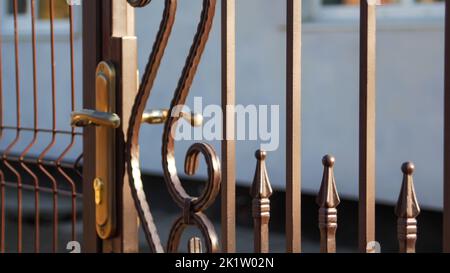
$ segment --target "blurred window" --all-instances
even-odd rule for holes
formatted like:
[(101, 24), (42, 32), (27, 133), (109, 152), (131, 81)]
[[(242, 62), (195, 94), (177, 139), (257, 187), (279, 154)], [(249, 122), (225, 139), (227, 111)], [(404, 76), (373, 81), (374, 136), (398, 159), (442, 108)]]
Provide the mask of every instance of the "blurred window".
[[(445, 0), (378, 0), (381, 5), (377, 10), (377, 15), (381, 18), (391, 18), (395, 19), (400, 18), (412, 18), (419, 19), (421, 18), (426, 19), (434, 17), (442, 18), (445, 13)], [(333, 19), (338, 19), (359, 18), (359, 2), (364, 0), (321, 0), (319, 1), (313, 1), (316, 3), (314, 9), (314, 17), (320, 19), (326, 20)]]
[[(34, 0), (35, 2), (36, 30), (38, 34), (48, 34), (50, 31), (50, 26), (49, 22), (50, 18), (50, 4), (53, 3), (54, 19), (54, 29), (56, 35), (67, 35), (70, 26), (69, 19), (69, 7), (68, 3), (72, 2), (68, 0)], [(32, 0), (0, 0), (0, 6), (1, 28), (2, 35), (14, 35), (14, 5), (17, 4), (17, 17), (19, 32), (19, 36), (29, 36), (31, 33), (31, 16)], [(79, 32), (81, 28), (81, 20), (76, 20), (74, 27), (75, 32)], [(78, 6), (73, 10), (77, 15), (73, 18), (81, 18), (81, 10)]]
[[(423, 4), (431, 4), (439, 2), (444, 2), (444, 0), (380, 0), (380, 3), (384, 5), (389, 4), (398, 4), (409, 5), (414, 4), (412, 5)], [(325, 5), (359, 5), (360, 0), (322, 0), (322, 4)]]
[[(17, 1), (18, 13), (19, 17), (31, 16), (31, 0), (6, 0), (7, 6), (7, 16), (14, 16), (14, 2)], [(66, 0), (54, 0), (53, 3), (54, 13), (55, 19), (68, 19), (69, 15), (69, 9)], [(50, 0), (36, 0), (36, 14), (38, 19), (43, 20), (50, 20)]]

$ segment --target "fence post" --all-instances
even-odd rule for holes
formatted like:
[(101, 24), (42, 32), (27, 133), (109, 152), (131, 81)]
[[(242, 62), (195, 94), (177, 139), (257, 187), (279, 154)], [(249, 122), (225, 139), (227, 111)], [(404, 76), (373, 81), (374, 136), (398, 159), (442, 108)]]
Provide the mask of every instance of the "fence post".
[(320, 190), (316, 200), (316, 202), (319, 206), (319, 226), (321, 238), (320, 245), (321, 253), (336, 253), (336, 244), (337, 216), (337, 211), (336, 207), (339, 205), (340, 201), (336, 187), (335, 179), (333, 170), (335, 162), (335, 158), (329, 154), (323, 157), (322, 161), (324, 168)]
[(286, 238), (287, 252), (294, 253), (301, 252), (301, 32), (302, 24), (301, 19), (302, 10), (301, 12), (302, 0), (287, 0), (287, 37), (286, 52), (287, 56), (286, 69), (287, 73), (286, 78), (286, 141)]
[(443, 251), (450, 254), (450, 0), (446, 0), (445, 36), (445, 84), (444, 99), (445, 103), (444, 116), (444, 165), (444, 215), (443, 223), (444, 221), (443, 230)]
[(397, 227), (398, 231), (399, 251), (401, 253), (415, 253), (415, 248), (417, 237), (417, 222), (416, 217), (419, 215), (420, 211), (415, 192), (413, 180), (413, 173), (415, 169), (414, 163), (407, 162), (402, 165), (403, 179), (400, 193), (395, 211), (395, 213), (398, 218)]
[(223, 252), (228, 253), (232, 253), (236, 251), (235, 240), (235, 183), (236, 179), (235, 168), (235, 123), (234, 117), (235, 97), (235, 0), (222, 0), (221, 10), (222, 56), (222, 110), (224, 118), (223, 125), (223, 137), (221, 149), (222, 176), (221, 203), (222, 242)]
[(359, 126), (359, 248), (360, 252), (369, 252), (373, 250), (367, 249), (369, 243), (375, 241), (375, 150), (376, 124), (375, 120), (376, 110), (376, 0), (362, 0), (360, 7), (360, 103)]

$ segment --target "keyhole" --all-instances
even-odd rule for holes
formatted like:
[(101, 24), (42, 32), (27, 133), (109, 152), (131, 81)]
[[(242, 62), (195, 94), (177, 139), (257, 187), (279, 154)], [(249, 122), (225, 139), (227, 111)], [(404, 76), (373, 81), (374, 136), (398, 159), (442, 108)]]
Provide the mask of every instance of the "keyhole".
[(100, 178), (96, 178), (94, 181), (95, 200), (96, 205), (100, 205), (102, 202), (102, 198), (104, 187), (104, 183)]

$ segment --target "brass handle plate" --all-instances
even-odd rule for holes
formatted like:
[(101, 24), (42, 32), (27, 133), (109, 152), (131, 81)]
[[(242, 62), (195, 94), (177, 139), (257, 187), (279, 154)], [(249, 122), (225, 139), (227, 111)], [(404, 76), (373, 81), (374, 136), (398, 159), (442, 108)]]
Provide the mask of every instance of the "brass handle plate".
[(96, 100), (96, 105), (95, 110), (85, 109), (79, 112), (72, 113), (71, 122), (72, 126), (83, 127), (94, 125), (96, 132), (96, 141), (95, 145), (96, 153), (96, 172), (92, 187), (94, 195), (96, 210), (96, 228), (98, 236), (104, 240), (113, 237), (116, 230), (116, 201), (115, 203), (116, 189), (115, 165), (116, 159), (115, 147), (116, 139), (116, 130), (120, 125), (120, 117), (115, 112), (116, 73), (113, 65), (108, 62), (103, 61), (98, 64), (96, 72), (96, 88), (95, 92)]
[[(96, 127), (96, 177), (93, 183), (94, 189), (96, 208), (96, 228), (98, 235), (101, 239), (108, 239), (115, 235), (116, 227), (116, 219), (115, 184), (116, 186), (115, 172), (116, 152), (115, 154), (116, 132), (115, 128), (119, 127), (120, 123), (120, 119), (114, 114), (105, 115), (107, 122), (105, 123), (100, 122), (102, 119), (96, 121), (101, 125)], [(115, 113), (115, 94), (116, 74), (113, 65), (107, 62), (100, 62), (97, 68), (96, 75), (96, 111), (103, 113)]]

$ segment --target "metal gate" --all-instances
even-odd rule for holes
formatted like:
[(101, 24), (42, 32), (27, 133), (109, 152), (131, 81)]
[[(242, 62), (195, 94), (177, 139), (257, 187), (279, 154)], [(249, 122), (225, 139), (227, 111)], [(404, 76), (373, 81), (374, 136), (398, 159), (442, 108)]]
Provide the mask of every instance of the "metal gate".
[[(74, 33), (74, 0), (68, 7), (68, 50), (67, 59), (70, 88), (58, 89), (56, 84), (57, 62), (55, 52), (55, 8), (58, 0), (48, 0), (50, 67), (51, 91), (49, 96), (43, 96), (38, 86), (40, 65), (38, 61), (35, 26), (37, 1), (12, 0), (15, 91), (1, 89), (1, 140), (2, 144), (1, 187), (1, 251), (42, 251), (42, 202), (51, 202), (51, 251), (65, 250), (61, 244), (77, 240), (77, 199), (83, 196), (83, 229), (82, 252), (138, 252), (138, 227), (142, 226), (148, 245), (153, 252), (178, 252), (184, 230), (189, 226), (195, 226), (201, 231), (203, 238), (192, 237), (188, 243), (188, 252), (236, 252), (235, 141), (228, 137), (235, 127), (233, 113), (235, 102), (235, 0), (202, 0), (203, 9), (199, 17), (198, 27), (170, 106), (165, 109), (145, 110), (175, 20), (177, 0), (166, 0), (161, 22), (142, 79), (138, 79), (137, 66), (137, 39), (134, 32), (134, 8), (150, 8), (150, 0), (110, 0), (86, 1), (82, 3), (83, 84), (82, 107), (77, 105), (76, 64)], [(177, 111), (177, 106), (185, 104), (199, 63), (206, 43), (213, 23), (222, 25), (222, 108), (224, 113), (222, 151), (220, 159), (212, 146), (206, 143), (196, 143), (188, 149), (184, 166), (187, 174), (194, 175), (198, 167), (200, 158), (204, 158), (208, 171), (208, 179), (203, 193), (196, 197), (189, 195), (183, 187), (177, 172), (174, 154), (176, 142), (171, 133), (181, 118), (188, 120), (192, 126), (201, 126), (201, 115)], [(361, 252), (376, 252), (375, 223), (375, 150), (376, 6), (379, 1), (365, 0), (361, 2), (360, 45), (359, 182), (359, 248)], [(286, 0), (287, 45), (286, 50), (286, 216), (286, 251), (297, 253), (301, 250), (301, 0)], [(168, 191), (181, 214), (173, 225), (166, 246), (162, 245), (142, 184), (139, 157), (139, 131), (144, 124), (164, 124), (162, 155), (162, 168)], [(254, 252), (269, 252), (270, 197), (272, 192), (265, 164), (266, 151), (257, 151), (255, 177), (249, 198), (253, 198), (254, 240)], [(317, 199), (322, 252), (336, 252), (337, 208), (340, 202), (333, 175), (335, 158), (327, 154), (323, 159), (324, 169), (322, 183)], [(417, 235), (417, 217), (420, 211), (415, 195), (413, 181), (414, 163), (408, 162), (402, 165), (403, 181), (395, 213), (398, 218), (398, 239), (400, 252), (414, 252)], [(444, 182), (444, 252), (450, 252), (450, 162), (449, 158), (450, 124), (450, 1), (446, 1), (446, 54)], [(22, 3), (29, 3), (30, 9), (32, 58), (28, 60), (31, 64), (33, 89), (21, 90), (20, 30)], [(34, 249), (24, 249), (23, 223), (24, 192), (31, 192), (33, 201)], [(73, 129), (59, 128), (56, 108), (58, 93), (65, 93), (70, 102), (67, 112), (71, 112)], [(59, 235), (62, 196), (67, 196), (70, 203), (70, 214), (71, 235), (62, 242)], [(204, 212), (217, 198), (221, 198), (221, 234), (217, 232)], [(39, 103), (44, 100), (50, 100), (51, 123), (49, 128), (39, 125)], [(8, 195), (15, 196), (16, 236), (9, 236)], [(23, 126), (23, 97), (32, 101), (32, 127)], [(4, 103), (6, 96), (15, 98), (15, 124), (8, 123), (11, 106)], [(33, 151), (42, 135), (50, 136), (42, 150)], [(69, 156), (76, 153), (76, 146), (82, 139), (83, 155)], [(4, 71), (0, 70), (0, 86), (4, 86)], [(51, 157), (51, 151), (62, 146), (62, 151)], [(221, 11), (221, 22), (214, 19), (217, 10)], [(16, 237), (15, 246), (8, 240)], [(56, 143), (69, 139), (61, 146)], [(83, 127), (83, 133), (74, 127)], [(31, 139), (23, 140), (31, 133)], [(48, 193), (49, 199), (41, 198)]]
[[(76, 75), (74, 48), (75, 44), (74, 32), (75, 22), (74, 6), (61, 5), (62, 1), (19, 1), (2, 1), (2, 7), (5, 11), (1, 20), (2, 28), (0, 46), (2, 50), (0, 57), (0, 67), (8, 69), (0, 69), (0, 108), (1, 146), (0, 193), (1, 197), (0, 210), (1, 225), (0, 252), (28, 252), (32, 251), (57, 252), (65, 248), (67, 242), (76, 241), (80, 231), (77, 225), (77, 202), (81, 196), (81, 171), (82, 157), (81, 150), (75, 148), (82, 140), (80, 131), (67, 126), (60, 126), (63, 117), (57, 115), (57, 98), (64, 95), (67, 115), (74, 110), (77, 102), (76, 89), (82, 87), (74, 85)], [(62, 15), (67, 22), (62, 33), (57, 37), (63, 39), (66, 46), (61, 49), (55, 40), (55, 23)], [(57, 78), (66, 79), (68, 83), (63, 90), (56, 85)], [(57, 60), (56, 47), (65, 53), (62, 60)], [(45, 39), (44, 46), (37, 47), (37, 39)], [(51, 83), (47, 91), (41, 86), (43, 81)], [(64, 72), (60, 73), (62, 67), (55, 64), (65, 62)], [(40, 53), (50, 57), (41, 62)], [(9, 39), (7, 25), (11, 25), (12, 32)], [(49, 71), (43, 77), (41, 70)], [(60, 232), (63, 224), (66, 232)], [(46, 109), (41, 108), (41, 104), (47, 105)], [(43, 30), (38, 34), (37, 28)]]

